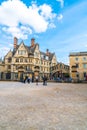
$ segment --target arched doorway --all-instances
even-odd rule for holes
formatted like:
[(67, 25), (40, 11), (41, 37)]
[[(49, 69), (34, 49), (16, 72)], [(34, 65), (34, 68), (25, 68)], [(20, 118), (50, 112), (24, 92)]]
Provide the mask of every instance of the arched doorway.
[(6, 79), (9, 80), (11, 79), (11, 72), (7, 72), (6, 75)]
[(34, 69), (34, 77), (38, 76), (39, 77), (40, 66), (39, 68), (39, 66), (35, 66)]
[(19, 66), (18, 69), (18, 78), (20, 81), (24, 81), (23, 80), (24, 76), (23, 78), (24, 71), (24, 67), (23, 66)]

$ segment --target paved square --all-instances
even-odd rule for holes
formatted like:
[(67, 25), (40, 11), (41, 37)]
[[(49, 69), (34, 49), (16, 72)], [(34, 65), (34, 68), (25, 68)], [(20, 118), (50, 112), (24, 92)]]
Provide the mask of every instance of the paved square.
[(87, 130), (87, 84), (81, 84), (53, 83), (48, 83), (48, 85), (47, 86), (43, 86), (41, 82), (37, 87), (35, 83), (28, 84), (24, 84), (19, 82), (0, 82), (0, 130)]

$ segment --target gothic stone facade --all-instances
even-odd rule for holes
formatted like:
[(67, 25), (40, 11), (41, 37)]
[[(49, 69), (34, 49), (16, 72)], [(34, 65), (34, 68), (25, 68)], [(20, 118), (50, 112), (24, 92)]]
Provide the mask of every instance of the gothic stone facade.
[(10, 50), (4, 58), (4, 63), (2, 64), (0, 64), (1, 69), (0, 78), (3, 79), (19, 80), (23, 79), (24, 76), (30, 76), (32, 78), (36, 76), (37, 74), (41, 80), (41, 78), (44, 75), (42, 74), (46, 74), (49, 79), (50, 76), (50, 67), (55, 65), (57, 64), (57, 60), (55, 54), (55, 53), (48, 52), (50, 51), (47, 48), (46, 52), (44, 52), (40, 51), (39, 44), (37, 43), (35, 43), (35, 39), (33, 37), (31, 40), (30, 46), (26, 46), (23, 41), (18, 45), (18, 40), (15, 36), (14, 41), (14, 46), (13, 51)]
[(0, 62), (0, 79), (3, 80), (24, 80), (22, 79), (26, 76), (29, 76), (34, 79), (36, 77), (34, 76), (39, 76), (40, 81), (41, 80), (43, 75), (45, 74), (48, 78), (49, 79), (51, 79), (56, 76), (61, 76), (62, 73), (69, 73), (69, 67), (67, 68), (62, 62), (61, 64), (57, 62), (56, 56), (55, 53), (51, 53), (47, 48), (46, 52), (44, 52), (40, 51), (39, 44), (37, 43), (35, 43), (35, 39), (33, 38), (32, 37), (31, 42), (29, 46), (25, 45), (23, 41), (19, 44), (18, 45), (18, 40), (15, 36), (14, 39), (14, 44), (13, 51), (10, 50), (4, 58), (4, 60), (1, 64)]

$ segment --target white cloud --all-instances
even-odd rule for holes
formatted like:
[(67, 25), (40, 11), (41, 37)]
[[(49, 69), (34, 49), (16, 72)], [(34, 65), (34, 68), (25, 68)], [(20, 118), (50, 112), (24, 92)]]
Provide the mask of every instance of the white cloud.
[(57, 18), (59, 22), (60, 21), (63, 19), (63, 15), (61, 14), (59, 14)]
[(49, 24), (49, 28), (56, 28), (55, 24), (51, 23)]
[(30, 32), (30, 29), (22, 26), (23, 27), (4, 27), (1, 29), (7, 33), (7, 34), (11, 34), (14, 38), (15, 35), (17, 38), (27, 39), (27, 33)]
[(42, 6), (37, 6), (36, 3), (32, 3), (32, 5), (28, 7), (20, 0), (7, 0), (9, 1), (5, 1), (1, 3), (0, 8), (0, 25), (6, 26), (3, 29), (3, 31), (7, 32), (7, 33), (12, 35), (13, 36), (17, 36), (18, 38), (27, 39), (28, 35), (28, 34), (32, 34), (32, 31), (35, 31), (37, 33), (45, 32), (48, 28), (49, 23), (51, 23), (52, 19), (54, 19), (56, 16), (56, 14), (52, 12), (52, 8), (48, 5), (46, 4), (40, 5)]
[(1, 47), (0, 48), (0, 57), (4, 57), (8, 52), (10, 49), (10, 47), (3, 46)]
[(64, 0), (55, 0), (59, 2), (60, 2), (61, 6), (62, 9), (64, 6)]
[(39, 36), (35, 34), (34, 33), (34, 38), (39, 38)]
[(43, 16), (46, 20), (55, 18), (56, 16), (57, 15), (52, 13), (52, 9), (49, 5), (43, 4), (43, 5), (39, 7), (41, 8), (39, 8), (41, 12), (40, 11), (41, 16)]

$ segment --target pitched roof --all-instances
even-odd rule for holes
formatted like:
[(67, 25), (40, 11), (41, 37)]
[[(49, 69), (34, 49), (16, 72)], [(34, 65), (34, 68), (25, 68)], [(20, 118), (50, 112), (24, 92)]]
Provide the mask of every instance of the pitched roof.
[[(21, 44), (22, 43), (23, 43), (29, 55), (30, 54), (34, 54), (34, 52), (36, 48), (37, 44), (39, 47), (39, 44), (37, 43), (33, 45), (35, 46), (29, 46), (25, 45), (23, 41), (18, 45), (17, 46), (15, 50), (14, 48), (12, 52), (14, 56), (14, 54), (15, 54)], [(43, 55), (44, 58), (43, 59), (45, 59), (45, 57), (49, 56), (48, 57), (48, 59), (51, 61), (53, 57), (55, 54), (56, 53), (50, 53), (50, 51), (48, 55), (46, 54), (48, 53), (40, 51), (40, 54)]]
[(49, 55), (46, 54), (48, 53), (42, 52), (40, 50), (41, 55), (46, 56), (44, 57), (48, 56), (48, 59), (51, 61), (52, 59), (55, 54), (56, 53), (50, 53), (49, 51)]
[(55, 54), (56, 53), (50, 53), (49, 58), (49, 60), (53, 60), (52, 59)]
[(23, 41), (20, 43), (20, 45), (17, 45), (16, 49), (13, 49), (13, 56), (15, 54), (17, 50), (21, 44), (22, 43), (23, 43), (29, 55), (29, 53), (34, 53), (35, 49), (37, 44), (36, 44), (33, 46), (29, 46), (25, 45)]

